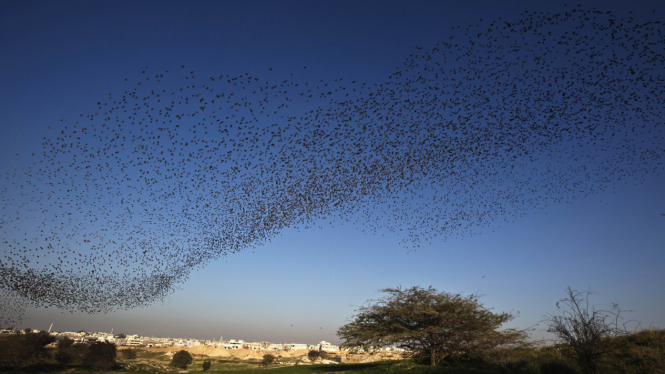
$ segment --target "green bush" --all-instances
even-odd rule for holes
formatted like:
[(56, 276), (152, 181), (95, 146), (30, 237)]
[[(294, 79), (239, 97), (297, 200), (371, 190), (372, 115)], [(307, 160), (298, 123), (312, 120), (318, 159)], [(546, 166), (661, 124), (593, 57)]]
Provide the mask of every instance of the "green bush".
[(203, 372), (204, 371), (206, 371), (210, 369), (211, 365), (211, 361), (209, 359), (205, 359), (202, 365)]
[(185, 350), (181, 350), (174, 355), (170, 364), (170, 366), (183, 369), (186, 369), (189, 364), (191, 364), (192, 360), (193, 360), (191, 354)]

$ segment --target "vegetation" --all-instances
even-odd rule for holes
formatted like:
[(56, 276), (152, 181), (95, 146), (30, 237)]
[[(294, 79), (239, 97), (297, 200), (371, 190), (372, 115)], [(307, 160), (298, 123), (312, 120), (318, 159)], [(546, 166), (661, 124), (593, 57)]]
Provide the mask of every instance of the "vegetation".
[(116, 347), (113, 343), (105, 342), (94, 342), (88, 346), (87, 352), (84, 359), (84, 365), (97, 369), (108, 369), (115, 365), (116, 353)]
[[(428, 358), (421, 358), (365, 363), (319, 364), (288, 366), (296, 362), (299, 358), (277, 358), (269, 368), (272, 374), (295, 374), (344, 372), (370, 374), (511, 374), (580, 374), (581, 370), (573, 355), (572, 349), (566, 343), (553, 346), (529, 348), (496, 348), (481, 358), (464, 355), (450, 355), (438, 366), (432, 367)], [(665, 330), (645, 330), (640, 332), (611, 339), (613, 348), (599, 364), (599, 372), (606, 374), (648, 374), (665, 373)], [(20, 366), (2, 368), (2, 372), (29, 373), (59, 373), (76, 374), (91, 373), (91, 367), (83, 365), (91, 344), (81, 344), (69, 345), (62, 340), (56, 349), (47, 348), (44, 355)], [(103, 372), (144, 374), (151, 373), (173, 373), (181, 369), (168, 366), (172, 359), (159, 350), (138, 348), (133, 350), (137, 353), (137, 359), (105, 370)], [(266, 368), (261, 359), (253, 360), (211, 359), (205, 356), (194, 355), (188, 369), (191, 373), (203, 371), (206, 362), (210, 362), (210, 368), (206, 371), (225, 374), (236, 373), (254, 374)], [(66, 365), (56, 362), (55, 357), (60, 352), (69, 352), (72, 357), (72, 362)], [(1, 335), (0, 343), (4, 344), (10, 337)], [(277, 366), (278, 361), (287, 364)], [(6, 354), (3, 349), (0, 354)]]
[[(567, 289), (568, 295), (558, 303), (559, 314), (545, 317), (550, 330), (560, 338), (555, 346), (535, 347), (523, 344), (524, 332), (516, 330), (497, 331), (501, 324), (513, 317), (509, 314), (491, 312), (481, 305), (475, 295), (463, 296), (439, 292), (432, 288), (413, 287), (409, 289), (387, 289), (385, 297), (359, 311), (352, 322), (340, 328), (340, 335), (346, 339), (346, 346), (366, 350), (367, 355), (361, 356), (340, 352), (336, 355), (317, 350), (309, 351), (307, 355), (312, 365), (299, 365), (306, 356), (281, 357), (268, 353), (261, 359), (211, 359), (204, 355), (193, 355), (182, 349), (171, 358), (161, 349), (121, 349), (123, 362), (116, 364), (116, 349), (113, 344), (96, 341), (79, 345), (67, 338), (57, 341), (57, 348), (49, 346), (55, 339), (43, 331), (37, 332), (25, 329), (23, 333), (0, 335), (0, 372), (33, 373), (89, 373), (95, 371), (134, 373), (172, 373), (189, 367), (191, 372), (243, 373), (254, 374), (269, 367), (272, 374), (291, 374), (348, 372), (371, 374), (518, 374), (569, 374), (592, 373), (615, 374), (665, 374), (665, 329), (652, 329), (629, 333), (620, 324), (620, 309), (614, 304), (610, 310), (595, 310), (588, 302), (590, 293)], [(356, 359), (381, 359), (375, 347), (393, 345), (412, 349), (402, 360), (365, 363), (349, 363)]]
[(138, 358), (137, 357), (137, 350), (135, 349), (125, 349), (121, 351), (121, 353), (124, 359), (128, 359), (129, 360)]
[(45, 357), (47, 353), (46, 346), (56, 340), (45, 331), (33, 332), (29, 329), (25, 329), (24, 334), (15, 334), (5, 337), (0, 340), (0, 367), (5, 366), (13, 367), (34, 362), (39, 361)]
[(267, 354), (263, 355), (263, 358), (261, 362), (262, 366), (266, 367), (272, 364), (275, 360), (275, 356), (271, 354)]
[[(202, 370), (204, 371), (208, 371), (210, 369), (211, 365), (211, 361), (208, 359), (204, 360), (204, 361), (202, 365)], [(265, 360), (265, 355), (264, 358)]]
[(327, 358), (327, 352), (323, 351), (315, 350), (310, 350), (308, 353), (308, 357), (312, 363), (318, 360), (322, 360)]
[(476, 295), (463, 296), (439, 291), (433, 288), (412, 287), (408, 289), (392, 288), (382, 290), (386, 295), (373, 304), (359, 309), (359, 313), (354, 317), (354, 321), (340, 328), (338, 334), (345, 342), (342, 347), (370, 351), (375, 348), (395, 345), (409, 350), (429, 359), (431, 367), (440, 364), (452, 354), (482, 357), (495, 348), (523, 344), (527, 336), (526, 332), (514, 329), (498, 330), (505, 322), (512, 320), (514, 316), (508, 313), (494, 313), (482, 305)]
[(193, 359), (191, 354), (185, 350), (180, 350), (179, 352), (175, 353), (170, 364), (173, 367), (184, 369), (186, 369), (189, 364), (191, 364)]
[(613, 304), (610, 310), (597, 310), (588, 304), (591, 292), (580, 292), (567, 287), (567, 298), (561, 299), (556, 305), (560, 314), (546, 316), (545, 321), (548, 325), (548, 331), (556, 336), (559, 342), (569, 345), (579, 366), (584, 374), (599, 374), (599, 366), (602, 359), (613, 350), (618, 340), (611, 339), (628, 334), (624, 326), (620, 325), (621, 311), (617, 304)]

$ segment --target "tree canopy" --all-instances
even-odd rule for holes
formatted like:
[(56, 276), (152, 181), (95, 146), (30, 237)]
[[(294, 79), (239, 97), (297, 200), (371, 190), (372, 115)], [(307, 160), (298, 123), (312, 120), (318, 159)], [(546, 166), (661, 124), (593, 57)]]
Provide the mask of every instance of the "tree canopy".
[(416, 286), (407, 289), (391, 288), (381, 290), (386, 295), (367, 306), (360, 307), (352, 322), (341, 327), (337, 334), (344, 340), (343, 347), (368, 350), (388, 346), (396, 346), (430, 358), (431, 365), (435, 366), (448, 356), (455, 354), (481, 355), (496, 347), (524, 343), (527, 333), (522, 330), (512, 329), (498, 330), (504, 323), (513, 319), (515, 315), (508, 313), (494, 313), (479, 302), (479, 296), (474, 294), (467, 296), (438, 291), (431, 286), (427, 289)]

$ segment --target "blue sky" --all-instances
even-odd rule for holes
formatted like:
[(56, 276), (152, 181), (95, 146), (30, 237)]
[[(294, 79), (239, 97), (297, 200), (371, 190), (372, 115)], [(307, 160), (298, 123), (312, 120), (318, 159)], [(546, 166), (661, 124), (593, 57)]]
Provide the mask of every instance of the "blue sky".
[[(570, 204), (552, 205), (514, 220), (479, 229), (479, 235), (462, 239), (437, 240), (410, 253), (398, 242), (403, 238), (393, 233), (364, 234), (351, 224), (322, 222), (311, 229), (287, 229), (265, 246), (220, 258), (194, 273), (167, 301), (148, 307), (97, 315), (72, 314), (46, 308), (32, 309), (22, 326), (46, 329), (53, 321), (55, 330), (100, 330), (151, 335), (315, 343), (321, 340), (339, 342), (334, 333), (366, 300), (378, 297), (378, 289), (397, 286), (430, 285), (442, 291), (483, 294), (484, 304), (499, 311), (520, 311), (512, 326), (535, 326), (544, 314), (553, 312), (566, 287), (595, 290), (594, 304), (603, 308), (613, 301), (632, 311), (626, 317), (641, 321), (642, 326), (665, 326), (665, 278), (661, 275), (665, 257), (665, 177), (652, 174), (643, 181), (629, 181)], [(242, 73), (263, 74), (270, 67), (283, 74), (307, 65), (304, 79), (343, 78), (379, 83), (418, 46), (429, 48), (448, 36), (452, 26), (472, 24), (479, 19), (517, 18), (523, 10), (560, 10), (563, 2), (536, 3), (528, 1), (402, 2), (307, 1), (177, 2), (5, 2), (0, 3), (0, 107), (2, 174), (29, 162), (14, 155), (39, 151), (42, 135), (55, 120), (90, 111), (110, 92), (120, 91), (125, 77), (137, 77), (146, 65), (155, 71), (184, 65), (202, 75)], [(656, 9), (661, 15), (665, 8), (659, 1), (581, 1), (586, 8), (595, 6), (622, 14), (630, 9), (639, 17)], [(533, 337), (546, 336), (539, 325)]]

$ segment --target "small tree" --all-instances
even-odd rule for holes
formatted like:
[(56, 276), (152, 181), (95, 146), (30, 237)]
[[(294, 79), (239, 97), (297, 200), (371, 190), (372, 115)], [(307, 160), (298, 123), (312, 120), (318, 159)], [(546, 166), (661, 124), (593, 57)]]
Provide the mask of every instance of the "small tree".
[(95, 342), (90, 344), (84, 359), (84, 364), (98, 369), (107, 369), (115, 365), (116, 353), (116, 349), (115, 345), (109, 342)]
[(182, 369), (186, 369), (189, 364), (191, 364), (192, 360), (193, 360), (191, 354), (185, 350), (181, 350), (174, 355), (170, 364), (170, 366)]
[(598, 374), (600, 361), (612, 348), (612, 338), (627, 334), (625, 326), (619, 324), (621, 317), (621, 311), (616, 303), (608, 310), (597, 310), (589, 304), (589, 298), (593, 293), (589, 291), (581, 292), (568, 287), (566, 291), (568, 296), (555, 303), (559, 310), (559, 314), (545, 316), (544, 321), (548, 326), (548, 332), (553, 333), (558, 341), (570, 346), (578, 363), (584, 374)]
[(346, 341), (341, 346), (351, 348), (362, 348), (367, 352), (379, 347), (396, 345), (429, 358), (433, 367), (452, 354), (463, 354), (481, 356), (497, 346), (507, 346), (525, 342), (526, 332), (514, 329), (498, 331), (498, 327), (515, 317), (508, 313), (493, 313), (479, 302), (477, 295), (464, 296), (439, 291), (430, 286), (427, 290), (417, 286), (407, 289), (396, 288), (381, 290), (388, 295), (366, 307), (361, 307), (352, 322), (341, 327), (337, 334)]
[[(211, 360), (207, 359), (203, 361), (202, 367), (203, 371), (206, 371), (210, 369), (211, 365)], [(265, 359), (265, 356), (264, 357)]]
[(318, 360), (321, 356), (321, 352), (317, 350), (310, 350), (308, 353), (308, 357), (312, 363)]
[(263, 354), (263, 359), (261, 362), (262, 365), (266, 367), (273, 363), (275, 359), (275, 356), (271, 354), (265, 354), (264, 356)]

